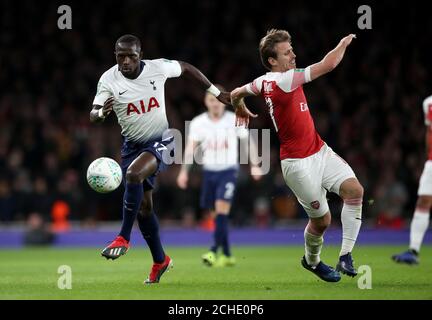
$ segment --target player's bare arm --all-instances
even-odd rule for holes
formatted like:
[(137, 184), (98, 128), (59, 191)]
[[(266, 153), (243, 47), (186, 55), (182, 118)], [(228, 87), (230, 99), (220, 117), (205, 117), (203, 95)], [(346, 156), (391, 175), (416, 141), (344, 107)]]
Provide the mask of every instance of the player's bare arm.
[(234, 89), (230, 95), (231, 103), (234, 108), (236, 116), (236, 126), (243, 126), (248, 127), (249, 123), (249, 117), (256, 118), (258, 115), (251, 112), (245, 105), (244, 98), (251, 95), (247, 90), (245, 86)]
[(203, 89), (208, 91), (217, 97), (218, 100), (225, 104), (230, 105), (230, 96), (229, 92), (220, 92), (208, 79), (202, 72), (192, 65), (186, 62), (179, 61), (182, 71), (182, 75), (197, 82)]
[(90, 121), (93, 123), (103, 122), (106, 117), (107, 116), (112, 112), (114, 103), (114, 97), (109, 97), (105, 102), (103, 106), (99, 105), (93, 105), (93, 107), (90, 113)]
[(185, 153), (184, 160), (177, 178), (177, 184), (181, 189), (185, 189), (187, 188), (189, 173), (193, 163), (193, 156), (195, 151), (199, 144), (198, 142), (193, 140), (189, 140), (185, 148)]
[[(252, 137), (248, 136), (249, 137), (243, 138), (248, 142), (240, 144), (245, 149), (242, 151), (249, 154), (250, 172), (253, 179), (253, 180), (258, 181), (262, 179), (263, 173), (259, 164), (260, 163), (257, 143)], [(250, 147), (250, 151), (249, 153), (248, 147)]]
[(338, 45), (331, 51), (319, 62), (310, 66), (311, 70), (311, 81), (331, 71), (339, 65), (344, 56), (346, 49), (351, 43), (354, 38), (356, 38), (356, 34), (351, 34), (343, 38), (342, 38)]

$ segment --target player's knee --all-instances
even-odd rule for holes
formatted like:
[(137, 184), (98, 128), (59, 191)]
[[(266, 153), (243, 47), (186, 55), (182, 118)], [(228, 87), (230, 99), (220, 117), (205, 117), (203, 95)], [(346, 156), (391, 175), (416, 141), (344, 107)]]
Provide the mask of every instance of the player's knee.
[(328, 225), (324, 223), (318, 223), (316, 224), (315, 224), (310, 228), (313, 233), (313, 234), (318, 235), (322, 235), (328, 227), (330, 225)]
[(320, 218), (315, 219), (311, 219), (310, 222), (309, 227), (314, 234), (323, 234), (328, 227), (330, 226), (331, 222), (331, 216), (328, 212), (327, 214)]
[(330, 226), (331, 220), (329, 219), (324, 219), (324, 220), (320, 222), (320, 224), (316, 227), (318, 227), (318, 231), (320, 231), (320, 233), (324, 233), (325, 230)]
[(362, 185), (356, 180), (356, 181), (351, 183), (344, 188), (341, 193), (342, 198), (345, 200), (346, 199), (362, 199), (364, 194), (364, 189)]
[(225, 214), (225, 215), (229, 214), (230, 209), (231, 205), (230, 202), (223, 200), (217, 200), (215, 203), (215, 207), (216, 213), (221, 214)]
[(417, 208), (424, 210), (430, 210), (430, 209), (432, 206), (432, 196), (419, 196), (417, 200), (416, 207)]
[(130, 168), (129, 167), (126, 173), (126, 179), (127, 183), (135, 183), (133, 184), (142, 183), (143, 181), (143, 180), (139, 173), (134, 170)]
[(364, 194), (364, 190), (361, 184), (360, 183), (356, 183), (351, 190), (351, 197), (355, 199), (362, 199)]

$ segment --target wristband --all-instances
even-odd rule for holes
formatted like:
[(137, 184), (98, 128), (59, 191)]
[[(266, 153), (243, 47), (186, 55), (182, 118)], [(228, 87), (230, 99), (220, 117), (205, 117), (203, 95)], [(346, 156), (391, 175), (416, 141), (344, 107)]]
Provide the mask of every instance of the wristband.
[(207, 92), (208, 92), (216, 97), (218, 97), (219, 96), (221, 92), (220, 91), (217, 87), (212, 84), (207, 90)]
[(104, 119), (105, 117), (105, 115), (103, 113), (103, 108), (100, 108), (98, 111), (98, 117)]

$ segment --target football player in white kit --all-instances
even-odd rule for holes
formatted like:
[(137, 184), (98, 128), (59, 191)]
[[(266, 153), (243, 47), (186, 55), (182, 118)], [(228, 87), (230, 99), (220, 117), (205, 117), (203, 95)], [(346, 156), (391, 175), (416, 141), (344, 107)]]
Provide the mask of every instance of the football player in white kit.
[(214, 95), (224, 103), (229, 103), (229, 94), (218, 90), (198, 69), (187, 63), (179, 61), (162, 59), (150, 60), (142, 60), (141, 44), (139, 39), (132, 35), (124, 35), (117, 40), (115, 46), (115, 55), (117, 64), (105, 72), (100, 78), (90, 115), (90, 122), (102, 122), (113, 110), (117, 117), (123, 139), (123, 144), (121, 152), (123, 173), (125, 189), (123, 201), (123, 221), (120, 233), (111, 244), (104, 249), (101, 254), (108, 259), (115, 259), (128, 252), (131, 231), (135, 220), (137, 218), (140, 230), (150, 249), (153, 259), (153, 265), (149, 276), (145, 283), (158, 283), (162, 274), (172, 266), (172, 260), (163, 250), (160, 239), (158, 221), (153, 209), (152, 198), (155, 177), (159, 171), (164, 169), (163, 152), (167, 150), (167, 144), (172, 143), (172, 138), (164, 136), (168, 126), (165, 108), (164, 86), (167, 79), (175, 77), (186, 76), (194, 81), (203, 89)]
[[(249, 136), (249, 132), (245, 127), (235, 127), (235, 113), (225, 110), (225, 104), (219, 101), (212, 95), (207, 93), (204, 98), (204, 103), (208, 110), (197, 116), (190, 122), (188, 138), (185, 150), (185, 159), (177, 178), (177, 184), (182, 189), (187, 189), (189, 171), (193, 162), (193, 158), (197, 148), (201, 148), (203, 154), (202, 158), (203, 172), (200, 200), (200, 207), (209, 211), (215, 222), (214, 243), (208, 252), (202, 256), (202, 261), (209, 266), (231, 266), (235, 265), (235, 259), (231, 254), (228, 233), (228, 217), (235, 191), (239, 167), (238, 150), (238, 140), (242, 139), (246, 147)], [(261, 179), (261, 169), (256, 165), (257, 149), (253, 139), (250, 139), (250, 153), (249, 151), (252, 177), (256, 180)], [(222, 249), (222, 254), (217, 256), (218, 248)], [(218, 86), (221, 91), (225, 91), (222, 87)]]
[(432, 96), (430, 96), (423, 101), (423, 108), (426, 128), (426, 150), (428, 158), (426, 162), (420, 179), (418, 191), (418, 197), (410, 228), (410, 241), (408, 250), (399, 254), (393, 255), (392, 259), (397, 262), (413, 265), (419, 263), (419, 254), (421, 245), (425, 234), (429, 226), (429, 218), (432, 205)]

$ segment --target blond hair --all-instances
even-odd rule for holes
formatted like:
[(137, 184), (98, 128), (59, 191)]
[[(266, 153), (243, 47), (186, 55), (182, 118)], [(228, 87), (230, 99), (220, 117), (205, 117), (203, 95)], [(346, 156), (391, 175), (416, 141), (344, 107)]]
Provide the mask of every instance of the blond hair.
[(287, 30), (274, 29), (270, 29), (264, 37), (260, 40), (259, 49), (261, 59), (262, 63), (267, 69), (271, 70), (271, 65), (268, 60), (270, 57), (275, 58), (278, 56), (275, 50), (275, 45), (278, 43), (287, 41), (291, 44), (291, 37)]

